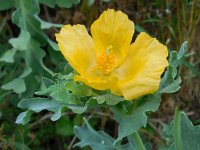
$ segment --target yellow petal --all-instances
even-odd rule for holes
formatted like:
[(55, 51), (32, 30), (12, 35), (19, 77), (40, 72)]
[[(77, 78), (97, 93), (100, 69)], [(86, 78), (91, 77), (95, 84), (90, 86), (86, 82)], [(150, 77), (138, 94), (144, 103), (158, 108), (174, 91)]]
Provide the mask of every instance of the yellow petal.
[(98, 74), (94, 74), (94, 73), (93, 71), (90, 75), (85, 78), (79, 75), (74, 75), (74, 79), (75, 81), (79, 81), (83, 82), (89, 86), (95, 89), (100, 90), (105, 90), (110, 89), (113, 85), (117, 83), (117, 79), (116, 77), (111, 75), (109, 76), (99, 76)]
[(56, 34), (56, 40), (57, 40), (60, 51), (61, 51), (65, 58), (76, 71), (80, 74), (85, 74), (85, 73), (90, 67), (95, 65), (96, 61), (96, 57), (94, 47), (93, 40), (86, 30), (85, 26), (81, 25), (75, 25), (73, 26), (69, 25), (65, 25), (61, 30), (59, 34)]
[(118, 85), (118, 89), (115, 88), (111, 89), (115, 92), (122, 93), (122, 95), (126, 98), (124, 99), (130, 100), (135, 99), (143, 95), (153, 93), (159, 88), (160, 78), (165, 68), (168, 64), (168, 62), (166, 58), (168, 56), (168, 52), (167, 47), (158, 42), (155, 38), (151, 38), (150, 36), (145, 33), (140, 33), (137, 38), (135, 42), (136, 43), (131, 44), (127, 57), (123, 63), (119, 68), (115, 70), (115, 72), (119, 79)]
[(131, 42), (134, 31), (134, 26), (133, 22), (128, 19), (128, 16), (120, 11), (115, 11), (112, 9), (107, 9), (109, 10), (103, 12), (99, 18), (92, 24), (91, 29), (92, 36), (94, 40), (95, 48), (97, 56), (104, 51), (108, 49), (112, 49), (114, 52), (116, 56), (117, 66), (122, 63), (127, 54), (130, 43)]

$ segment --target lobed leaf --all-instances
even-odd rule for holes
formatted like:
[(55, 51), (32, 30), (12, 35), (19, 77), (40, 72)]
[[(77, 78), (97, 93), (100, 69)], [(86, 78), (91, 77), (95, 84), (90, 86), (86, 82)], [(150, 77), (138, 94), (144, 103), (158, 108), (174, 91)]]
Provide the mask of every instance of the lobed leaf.
[(27, 110), (27, 111), (20, 113), (16, 119), (15, 123), (24, 125), (28, 123), (30, 120), (32, 113), (32, 111), (31, 110)]
[(133, 144), (129, 141), (129, 143), (127, 144), (122, 145), (120, 144), (114, 145), (114, 139), (109, 135), (102, 131), (95, 131), (87, 121), (84, 117), (85, 125), (81, 127), (75, 126), (74, 129), (75, 134), (81, 141), (75, 144), (74, 147), (78, 147), (77, 146), (82, 148), (86, 146), (90, 146), (93, 150), (135, 150), (135, 148)]
[(84, 112), (87, 108), (87, 106), (79, 104), (72, 104), (60, 102), (54, 99), (44, 98), (38, 98), (40, 97), (36, 98), (23, 99), (19, 102), (18, 107), (22, 109), (27, 109), (27, 111), (21, 113), (17, 118), (16, 123), (23, 124), (29, 123), (31, 115), (34, 114), (31, 112), (35, 112), (37, 113), (44, 110), (49, 110), (47, 111), (53, 112), (53, 114), (51, 118), (52, 121), (56, 121), (57, 120), (62, 116), (62, 112), (67, 109), (71, 109), (74, 113), (78, 113), (79, 114)]
[(14, 61), (14, 56), (16, 52), (16, 49), (12, 48), (13, 49), (8, 50), (4, 53), (3, 54), (0, 58), (0, 61), (3, 61), (9, 63), (13, 63)]
[[(160, 104), (161, 98), (159, 94), (155, 94), (157, 95), (151, 95), (146, 98), (144, 98), (144, 102), (138, 106), (129, 113), (128, 113), (124, 110), (120, 108), (114, 107), (111, 109), (114, 114), (114, 119), (119, 123), (119, 127), (118, 132), (119, 130), (118, 137), (115, 142), (115, 143), (121, 140), (125, 137), (130, 135), (135, 132), (142, 127), (145, 127), (147, 123), (147, 117), (145, 113), (149, 111), (153, 111), (153, 112), (157, 110)], [(137, 102), (138, 101), (133, 102), (136, 104)]]
[(181, 47), (179, 52), (178, 53), (175, 51), (170, 52), (169, 59), (169, 65), (164, 75), (164, 76), (161, 81), (159, 91), (157, 92), (162, 93), (172, 93), (177, 92), (180, 88), (181, 79), (179, 75), (178, 74), (178, 67), (184, 60), (186, 56), (187, 48), (187, 42), (184, 42)]
[(21, 30), (20, 34), (17, 38), (13, 38), (9, 40), (9, 42), (13, 47), (14, 48), (18, 50), (27, 50), (28, 49), (28, 45), (30, 40), (30, 36), (29, 32), (25, 31), (26, 30)]
[(199, 143), (200, 137), (200, 125), (194, 126), (185, 113), (180, 111), (181, 110), (176, 109), (176, 112), (173, 120), (171, 126), (169, 126), (167, 130), (168, 132), (168, 142), (169, 144), (169, 140), (171, 144), (166, 147), (167, 146), (159, 148), (161, 149), (170, 150), (196, 150), (200, 149), (200, 141)]
[(26, 90), (26, 86), (24, 80), (25, 79), (19, 78), (15, 78), (15, 79), (1, 86), (2, 89), (7, 90), (13, 90), (14, 92), (19, 94), (24, 92)]
[(122, 101), (123, 101), (125, 100), (121, 97), (108, 93), (106, 94), (105, 94), (93, 97), (90, 99), (96, 100), (98, 104), (103, 104), (104, 102), (109, 105), (115, 105)]

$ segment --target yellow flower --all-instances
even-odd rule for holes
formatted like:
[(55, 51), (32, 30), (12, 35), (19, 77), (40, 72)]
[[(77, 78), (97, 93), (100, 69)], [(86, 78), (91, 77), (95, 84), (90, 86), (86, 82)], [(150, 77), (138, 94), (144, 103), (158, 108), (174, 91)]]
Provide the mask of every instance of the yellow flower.
[(56, 34), (56, 38), (59, 48), (66, 59), (70, 64), (78, 73), (74, 78), (75, 81), (81, 81), (97, 90), (103, 90), (110, 89), (112, 93), (123, 97), (127, 100), (135, 99), (143, 95), (153, 93), (159, 89), (160, 77), (168, 63), (167, 59), (168, 53), (167, 47), (158, 42), (155, 38), (151, 38), (150, 36), (143, 32), (138, 35), (134, 43), (131, 44), (132, 37), (134, 33), (134, 23), (128, 19), (128, 16), (120, 11), (116, 11), (109, 9), (103, 12), (99, 18), (91, 25), (91, 33), (92, 37), (89, 35), (84, 25), (65, 25), (61, 30), (59, 34)]

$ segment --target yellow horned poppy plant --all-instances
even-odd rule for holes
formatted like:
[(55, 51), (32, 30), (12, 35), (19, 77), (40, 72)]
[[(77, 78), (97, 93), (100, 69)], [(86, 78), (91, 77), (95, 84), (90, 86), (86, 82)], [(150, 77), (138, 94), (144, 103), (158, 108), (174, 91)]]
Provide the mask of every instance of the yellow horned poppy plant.
[(75, 81), (81, 81), (95, 89), (102, 90), (110, 89), (112, 93), (123, 97), (127, 100), (135, 99), (143, 95), (153, 93), (158, 90), (161, 76), (165, 68), (169, 64), (166, 58), (168, 55), (167, 47), (158, 42), (159, 41), (143, 32), (138, 35), (134, 43), (131, 44), (132, 37), (134, 33), (134, 23), (128, 19), (128, 16), (120, 11), (116, 11), (112, 9), (103, 12), (99, 18), (91, 26), (91, 37), (88, 33), (84, 25), (65, 25), (61, 30), (59, 34), (56, 34), (56, 38), (59, 48), (66, 59), (70, 64), (78, 73), (74, 78)]

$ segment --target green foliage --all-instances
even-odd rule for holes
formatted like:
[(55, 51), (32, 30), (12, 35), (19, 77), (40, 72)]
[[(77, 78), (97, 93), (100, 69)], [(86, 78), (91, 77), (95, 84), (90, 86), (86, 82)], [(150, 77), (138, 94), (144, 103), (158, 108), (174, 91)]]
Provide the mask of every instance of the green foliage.
[(113, 107), (112, 111), (114, 114), (114, 118), (119, 124), (119, 130), (118, 137), (116, 141), (117, 142), (125, 137), (130, 135), (137, 131), (139, 129), (147, 124), (147, 117), (145, 113), (145, 112), (149, 111), (153, 111), (153, 112), (157, 110), (160, 104), (161, 99), (160, 96), (161, 95), (150, 95), (143, 99), (144, 102), (140, 104), (139, 105), (139, 101), (136, 101), (130, 106), (127, 107), (131, 107), (132, 110), (131, 111), (127, 111), (127, 109), (124, 110), (120, 108)]
[(15, 2), (15, 0), (8, 0), (5, 2), (4, 0), (0, 0), (0, 5), (1, 3), (0, 7), (0, 11), (12, 8), (14, 6)]
[[(107, 0), (96, 1), (94, 0), (27, 0), (0, 0), (0, 11), (3, 11), (0, 16), (0, 77), (1, 81), (0, 98), (1, 107), (0, 116), (0, 121), (2, 125), (0, 128), (0, 148), (5, 149), (30, 150), (29, 146), (34, 149), (49, 149), (49, 147), (64, 145), (61, 149), (67, 149), (71, 136), (75, 133), (80, 140), (75, 146), (81, 148), (90, 147), (95, 150), (101, 149), (118, 150), (124, 150), (145, 149), (146, 144), (149, 139), (145, 137), (140, 138), (139, 134), (144, 130), (148, 132), (146, 128), (138, 132), (142, 127), (146, 127), (149, 113), (157, 110), (160, 105), (162, 93), (173, 93), (179, 91), (181, 82), (179, 66), (183, 64), (199, 76), (199, 71), (196, 66), (191, 64), (185, 60), (187, 47), (187, 42), (183, 43), (179, 52), (174, 51), (170, 51), (169, 58), (169, 65), (161, 80), (159, 91), (152, 95), (146, 95), (134, 101), (126, 101), (121, 97), (111, 94), (110, 91), (98, 91), (91, 88), (82, 83), (73, 81), (74, 70), (67, 63), (64, 75), (60, 74), (56, 74), (53, 72), (62, 72), (66, 63), (60, 53), (57, 45), (54, 41), (54, 34), (58, 30), (55, 28), (60, 28), (64, 25), (52, 23), (57, 21), (71, 23), (82, 15), (84, 19), (79, 23), (90, 24), (97, 16), (97, 14), (109, 6), (119, 9), (123, 6), (123, 12), (127, 11), (130, 18), (136, 18), (135, 30), (138, 32), (149, 30), (152, 34), (156, 23), (162, 24), (164, 28), (156, 30), (158, 32), (165, 30), (167, 34), (163, 32), (160, 36), (155, 32), (157, 38), (162, 41), (166, 42), (168, 46), (175, 45), (179, 45), (182, 40), (177, 40), (176, 35), (181, 36), (181, 30), (176, 31), (176, 24), (188, 30), (187, 35), (192, 28), (181, 23), (170, 22), (170, 18), (175, 19), (177, 15), (171, 17), (171, 12), (167, 13), (168, 10), (172, 11), (173, 6), (170, 2), (166, 4), (156, 1), (150, 4), (152, 11), (146, 14), (138, 11), (141, 6), (145, 7), (142, 2), (138, 3), (136, 12), (131, 7), (126, 10), (126, 2), (118, 2)], [(199, 140), (199, 126), (193, 126), (191, 122), (184, 113), (177, 110), (172, 125), (165, 124), (163, 129), (162, 136), (166, 143), (162, 150), (187, 149), (200, 149)], [(193, 8), (195, 1), (184, 2), (182, 6), (188, 5), (192, 8), (191, 17), (188, 23), (192, 24), (195, 12)], [(91, 121), (95, 121), (94, 129), (85, 118), (85, 124), (82, 125), (82, 113), (89, 114)], [(51, 118), (55, 123), (43, 123), (44, 119), (42, 115), (47, 112), (52, 116), (46, 118)], [(160, 12), (159, 7), (167, 11), (163, 18), (159, 18)], [(95, 128), (107, 130), (107, 125), (109, 125), (109, 135), (102, 131), (95, 131)], [(102, 112), (101, 119), (96, 119), (95, 113), (100, 114), (102, 110), (107, 112)], [(114, 131), (113, 122), (118, 125), (118, 132)], [(17, 125), (11, 124), (16, 117), (19, 113), (15, 123), (23, 125)], [(152, 14), (155, 7), (159, 15)], [(20, 110), (16, 106), (19, 101), (18, 107), (25, 111), (19, 114)], [(150, 29), (146, 28), (145, 23), (151, 24)], [(111, 108), (113, 115), (113, 121), (109, 110)], [(117, 135), (117, 140), (110, 136), (110, 135)], [(108, 110), (109, 116), (109, 120), (105, 117)], [(71, 9), (67, 9), (77, 4), (81, 4)], [(137, 17), (133, 16), (131, 12), (137, 13)], [(155, 133), (149, 133), (147, 135), (154, 136)], [(73, 132), (73, 127), (75, 124), (80, 126), (76, 126)], [(141, 14), (143, 20), (138, 19)], [(36, 113), (40, 113), (40, 115), (33, 115)], [(88, 11), (84, 6), (87, 5)], [(45, 142), (53, 141), (50, 143)]]
[(0, 57), (0, 61), (3, 61), (7, 63), (13, 63), (14, 61), (14, 56), (16, 52), (16, 49), (13, 48), (7, 51)]
[(58, 120), (56, 123), (56, 133), (63, 136), (70, 136), (74, 134), (73, 129), (73, 123), (68, 116), (67, 116), (63, 117), (64, 118)]
[[(53, 121), (58, 120), (61, 116), (63, 111), (67, 108), (72, 110), (73, 112), (78, 113), (82, 113), (87, 109), (87, 105), (84, 102), (84, 97), (86, 96), (90, 96), (92, 91), (89, 87), (81, 83), (76, 83), (72, 82), (72, 74), (66, 75), (62, 75), (58, 74), (55, 76), (56, 80), (55, 81), (45, 78), (43, 78), (43, 87), (41, 91), (36, 92), (37, 95), (44, 95), (50, 97), (48, 98), (33, 98), (25, 99), (21, 100), (21, 101), (18, 106), (23, 109), (28, 109), (27, 111), (39, 112), (43, 110), (47, 110), (55, 113), (51, 118)], [(22, 124), (26, 124), (27, 122), (27, 116), (25, 116), (30, 114), (26, 112), (22, 112), (18, 117), (16, 121), (17, 123)]]
[[(102, 106), (102, 107), (106, 106), (105, 104), (112, 106), (111, 109), (114, 115), (114, 119), (119, 123), (118, 136), (116, 140), (112, 139), (104, 133), (97, 136), (94, 130), (93, 130), (86, 121), (87, 126), (87, 130), (76, 127), (78, 128), (74, 131), (77, 135), (83, 141), (76, 145), (82, 147), (89, 145), (93, 148), (97, 147), (101, 149), (113, 149), (121, 143), (121, 141), (124, 137), (128, 137), (137, 132), (141, 127), (145, 127), (147, 123), (147, 112), (155, 112), (158, 108), (160, 104), (161, 98), (161, 93), (169, 93), (176, 92), (180, 87), (180, 77), (178, 74), (177, 69), (180, 64), (185, 57), (186, 53), (186, 43), (184, 43), (180, 49), (179, 53), (172, 51), (169, 58), (169, 66), (162, 79), (160, 89), (158, 92), (153, 95), (147, 95), (142, 97), (135, 101), (125, 102), (122, 97), (112, 95), (109, 91), (102, 92), (98, 93), (99, 92), (94, 91), (89, 87), (82, 83), (77, 82), (76, 84), (73, 80), (73, 73), (70, 73), (67, 75), (56, 74), (53, 80), (45, 78), (43, 78), (43, 86), (41, 91), (36, 92), (37, 95), (50, 97), (48, 98), (35, 98), (22, 100), (18, 106), (21, 108), (28, 110), (19, 115), (16, 122), (24, 124), (28, 122), (30, 117), (29, 111), (34, 112), (39, 112), (43, 110), (47, 110), (54, 113), (50, 120), (56, 121), (60, 118), (65, 108), (71, 109), (74, 113), (83, 113), (88, 109), (97, 107)], [(87, 136), (93, 133), (94, 138), (99, 136), (99, 139), (91, 141), (88, 141), (89, 137)], [(108, 139), (102, 147), (98, 145), (102, 143), (102, 139)], [(142, 145), (137, 143), (137, 142), (141, 143), (141, 140), (136, 140), (135, 146)]]
[[(53, 27), (58, 28), (60, 28), (64, 26), (61, 24), (56, 24), (48, 22), (45, 21), (36, 16), (39, 21), (40, 21), (40, 25), (41, 29), (49, 29)], [(57, 45), (56, 43), (55, 45)], [(51, 40), (51, 42), (52, 42), (52, 41)], [(50, 43), (49, 42), (49, 44), (50, 44)]]
[(97, 96), (91, 98), (95, 100), (96, 100), (98, 104), (103, 104), (104, 102), (109, 105), (115, 105), (119, 103), (120, 101), (124, 101), (125, 100), (121, 97), (108, 93), (106, 94), (101, 95)]
[[(53, 117), (52, 115), (51, 120), (55, 121), (59, 119), (62, 115), (62, 112), (68, 109), (72, 110), (74, 113), (78, 113), (79, 114), (85, 112), (87, 109), (92, 108), (97, 105), (100, 104), (104, 105), (104, 103), (108, 104), (109, 105), (114, 105), (118, 103), (123, 100), (123, 98), (110, 94), (104, 94), (100, 96), (96, 96), (96, 93), (93, 92), (91, 88), (82, 83), (75, 83), (73, 80), (73, 74), (71, 73), (67, 75), (56, 74), (53, 80), (47, 78), (43, 78), (43, 85), (40, 91), (34, 93), (40, 96), (46, 96), (49, 98), (36, 97), (38, 98), (30, 98), (21, 100), (17, 107), (19, 107), (23, 109), (27, 109), (27, 111), (21, 113), (18, 117), (16, 121), (16, 122), (20, 124), (24, 124), (28, 123), (29, 119), (32, 114), (28, 113), (31, 111), (31, 112), (35, 112), (37, 113), (43, 110), (47, 110), (51, 112), (54, 112)], [(103, 98), (103, 101), (99, 100)]]
[[(199, 124), (198, 126), (193, 126), (192, 122), (190, 121), (184, 113), (181, 113), (180, 119), (180, 123), (177, 123), (181, 126), (175, 128), (181, 128), (177, 130), (181, 132), (175, 133), (173, 134), (180, 134), (182, 135), (178, 137), (181, 137), (180, 141), (181, 142), (176, 144), (178, 147), (178, 144), (182, 144), (182, 149), (185, 150), (192, 150), (197, 148), (198, 150), (200, 147), (200, 142), (199, 144), (200, 134), (200, 128)], [(178, 115), (177, 113), (176, 115)], [(177, 125), (176, 123), (175, 125)]]
[(24, 80), (21, 78), (17, 78), (3, 85), (1, 88), (7, 90), (12, 90), (16, 93), (20, 93), (19, 94), (25, 91), (26, 90), (26, 86)]
[(57, 101), (53, 99), (43, 98), (32, 98), (28, 99), (25, 99), (21, 100), (17, 107), (19, 107), (23, 109), (28, 109), (27, 111), (20, 113), (16, 120), (16, 123), (20, 124), (24, 124), (29, 123), (27, 122), (31, 120), (26, 118), (30, 118), (30, 115), (32, 115), (32, 112), (31, 114), (28, 112), (32, 111), (35, 112), (39, 112), (43, 110), (47, 110), (54, 113), (51, 118), (52, 121), (56, 121), (57, 120), (61, 117), (62, 113), (62, 112), (65, 108), (69, 108), (70, 109), (75, 113), (81, 113), (85, 111), (86, 109), (86, 107), (81, 105), (69, 104), (64, 103), (60, 102)]
[[(3, 61), (7, 63), (14, 63), (14, 59), (18, 60), (23, 59), (26, 63), (22, 66), (24, 70), (21, 75), (19, 73), (11, 78), (9, 82), (5, 83), (2, 87), (4, 90), (8, 90), (12, 89), (16, 93), (22, 94), (22, 93), (26, 92), (27, 96), (29, 96), (33, 94), (29, 87), (27, 87), (27, 83), (34, 82), (38, 83), (31, 86), (33, 91), (40, 83), (32, 76), (42, 76), (46, 73), (53, 75), (53, 72), (44, 65), (43, 60), (46, 55), (45, 51), (40, 47), (47, 44), (51, 45), (53, 49), (57, 50), (58, 49), (54, 42), (50, 40), (48, 36), (44, 33), (43, 28), (57, 27), (61, 27), (61, 25), (57, 25), (44, 22), (38, 16), (40, 10), (39, 6), (38, 1), (33, 0), (29, 1), (23, 0), (16, 0), (13, 4), (16, 9), (12, 15), (12, 22), (17, 25), (20, 29), (20, 33), (18, 37), (9, 39), (9, 42), (13, 48), (7, 51), (0, 57), (0, 61)], [(21, 83), (20, 87), (17, 89), (18, 83)]]
[(28, 44), (30, 40), (30, 36), (29, 32), (28, 32), (24, 30), (22, 30), (20, 34), (17, 38), (13, 38), (9, 40), (9, 42), (13, 47), (15, 49), (20, 50), (24, 51), (22, 50), (27, 50), (28, 48)]
[[(194, 126), (185, 113), (180, 111), (181, 110), (176, 109), (176, 113), (175, 114), (174, 119), (171, 125), (168, 125), (168, 129), (164, 132), (168, 134), (168, 145), (167, 147), (163, 147), (160, 149), (165, 150), (192, 150), (199, 149), (200, 147), (199, 138), (200, 140), (200, 125)], [(164, 129), (166, 129), (165, 127)]]
[(159, 93), (173, 93), (179, 90), (180, 88), (181, 79), (179, 75), (178, 74), (178, 67), (183, 61), (186, 57), (187, 47), (187, 42), (184, 42), (181, 47), (178, 54), (176, 51), (171, 51), (170, 54), (169, 61), (169, 65), (165, 74), (164, 75), (163, 79), (161, 81), (160, 86)]
[(20, 113), (17, 118), (16, 121), (17, 124), (21, 124), (24, 125), (29, 122), (32, 114), (32, 111), (31, 110), (27, 110), (27, 111)]
[(121, 107), (113, 107), (112, 110), (114, 114), (114, 118), (118, 123), (119, 121), (119, 130), (118, 137), (116, 141), (116, 142), (127, 136), (131, 135), (132, 134), (142, 127), (145, 127), (147, 123), (147, 117), (145, 113), (149, 111), (155, 112), (158, 108), (160, 104), (161, 99), (160, 94), (163, 93), (171, 93), (175, 92), (180, 89), (180, 84), (181, 80), (180, 77), (177, 72), (178, 66), (180, 65), (186, 54), (187, 43), (185, 41), (181, 47), (181, 48), (178, 54), (176, 53), (178, 52), (172, 51), (170, 54), (169, 61), (169, 65), (166, 72), (165, 72), (164, 76), (161, 81), (160, 85), (160, 89), (157, 94), (152, 95), (142, 98), (137, 101), (132, 102), (126, 109), (121, 109), (125, 106)]
[(78, 146), (82, 148), (86, 146), (92, 146), (90, 147), (94, 150), (129, 150), (134, 150), (135, 148), (131, 140), (129, 139), (127, 140), (131, 141), (127, 144), (122, 145), (122, 144), (113, 145), (114, 139), (110, 136), (104, 132), (102, 131), (97, 132), (97, 131), (94, 130), (85, 118), (84, 117), (85, 125), (81, 127), (75, 126), (75, 133), (76, 135), (81, 141), (75, 144), (74, 147)]
[(52, 8), (54, 8), (56, 5), (62, 8), (69, 8), (73, 6), (75, 4), (81, 3), (80, 2), (80, 0), (39, 0), (39, 2), (48, 6)]

